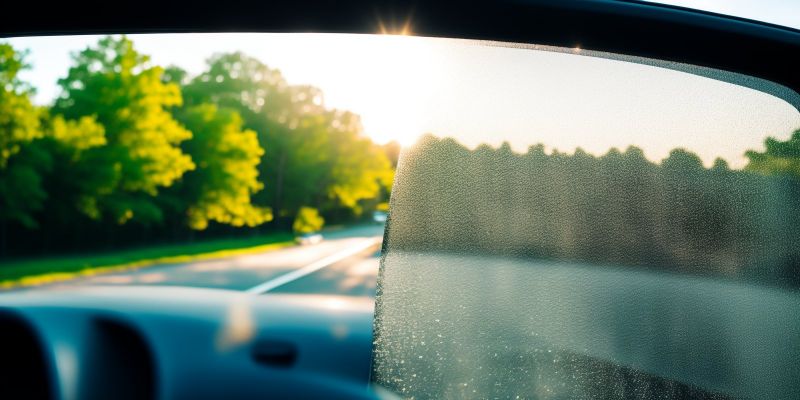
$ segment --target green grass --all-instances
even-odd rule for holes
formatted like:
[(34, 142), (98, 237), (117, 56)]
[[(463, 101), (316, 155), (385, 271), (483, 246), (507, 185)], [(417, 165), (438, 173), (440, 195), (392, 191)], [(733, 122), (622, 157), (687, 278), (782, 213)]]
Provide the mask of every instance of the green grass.
[(267, 251), (289, 246), (293, 244), (293, 235), (286, 233), (278, 233), (255, 237), (213, 240), (192, 243), (155, 246), (107, 253), (24, 259), (5, 261), (0, 261), (0, 288), (8, 288), (37, 285), (104, 273), (121, 271), (168, 263), (179, 263), (225, 257)]

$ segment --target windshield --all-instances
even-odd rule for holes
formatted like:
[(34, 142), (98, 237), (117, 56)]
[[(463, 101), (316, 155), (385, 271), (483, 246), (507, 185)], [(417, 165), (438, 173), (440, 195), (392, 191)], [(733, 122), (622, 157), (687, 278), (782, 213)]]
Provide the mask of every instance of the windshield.
[(13, 290), (82, 285), (176, 285), (264, 292), (332, 294), (371, 298), (374, 292), (384, 219), (374, 217), (385, 213), (400, 145), (411, 138), (407, 119), (394, 117), (408, 106), (410, 79), (389, 79), (416, 69), (413, 45), (383, 36), (281, 34), (210, 34), (190, 35), (73, 36), (14, 38), (0, 42), (0, 269), (0, 287)]
[(799, 279), (800, 95), (774, 83), (727, 72), (573, 48), (385, 35), (249, 34), (230, 33), (11, 38), (0, 42), (0, 289), (42, 291), (86, 285), (156, 285), (218, 288), (253, 294), (309, 294), (335, 311), (355, 300), (375, 309), (372, 380), (407, 398), (794, 398), (800, 391), (798, 336)]

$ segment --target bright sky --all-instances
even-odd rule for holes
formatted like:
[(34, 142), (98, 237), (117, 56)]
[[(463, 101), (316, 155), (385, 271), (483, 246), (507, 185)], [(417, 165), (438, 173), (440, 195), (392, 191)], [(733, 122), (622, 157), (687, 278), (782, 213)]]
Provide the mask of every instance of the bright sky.
[(763, 21), (771, 23), (800, 29), (800, 1), (796, 0), (657, 0), (656, 2), (703, 10), (740, 17)]
[[(800, 114), (784, 101), (763, 93), (729, 84), (665, 69), (573, 54), (489, 46), (467, 41), (368, 35), (270, 34), (173, 34), (169, 35), (129, 35), (139, 51), (151, 55), (154, 64), (179, 66), (194, 74), (204, 71), (205, 60), (215, 52), (242, 51), (280, 69), (290, 84), (311, 84), (324, 90), (326, 106), (350, 110), (361, 115), (366, 133), (380, 143), (395, 139), (407, 144), (426, 131), (441, 136), (453, 136), (471, 147), (484, 142), (497, 145), (506, 139), (519, 152), (536, 143), (570, 152), (579, 146), (593, 154), (604, 154), (612, 145), (623, 149), (632, 144), (641, 147), (649, 158), (657, 162), (678, 146), (697, 152), (708, 165), (719, 155), (735, 166), (744, 166), (743, 151), (762, 148), (764, 137), (787, 138), (800, 124)], [(70, 63), (69, 54), (98, 42), (95, 36), (12, 38), (10, 43), (20, 49), (29, 49), (33, 69), (21, 76), (38, 88), (37, 103), (49, 103), (58, 94), (57, 79), (64, 76)], [(789, 1), (775, 0), (778, 5)]]

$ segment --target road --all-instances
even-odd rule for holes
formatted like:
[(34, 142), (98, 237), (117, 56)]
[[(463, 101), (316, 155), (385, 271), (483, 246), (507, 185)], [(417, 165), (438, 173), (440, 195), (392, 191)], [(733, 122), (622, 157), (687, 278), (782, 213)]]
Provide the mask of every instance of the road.
[(47, 286), (51, 288), (80, 285), (167, 285), (229, 289), (259, 293), (298, 293), (331, 294), (374, 297), (378, 267), (383, 225), (370, 225), (323, 231), (324, 240), (318, 244), (297, 246), (260, 253), (186, 263), (158, 265), (130, 271), (87, 277)]

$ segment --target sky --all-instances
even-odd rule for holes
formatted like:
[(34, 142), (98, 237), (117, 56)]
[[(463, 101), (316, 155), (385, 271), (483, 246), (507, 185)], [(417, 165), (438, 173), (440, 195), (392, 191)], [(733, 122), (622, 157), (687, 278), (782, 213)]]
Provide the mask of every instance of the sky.
[[(472, 148), (483, 142), (496, 146), (507, 140), (515, 150), (523, 152), (532, 144), (543, 143), (550, 149), (571, 152), (577, 147), (599, 156), (612, 147), (625, 148), (629, 145), (640, 146), (651, 160), (660, 161), (674, 148), (681, 147), (697, 152), (708, 166), (719, 156), (738, 168), (745, 164), (744, 151), (761, 148), (766, 136), (784, 139), (800, 126), (800, 114), (786, 102), (757, 91), (680, 72), (655, 67), (586, 56), (579, 51), (557, 52), (494, 46), (483, 42), (381, 35), (281, 34), (225, 34), (129, 35), (138, 50), (151, 56), (154, 65), (178, 65), (194, 75), (203, 71), (206, 59), (216, 52), (242, 51), (281, 71), (290, 84), (311, 84), (322, 89), (327, 107), (349, 110), (361, 115), (365, 133), (381, 144), (393, 139), (408, 145), (423, 133), (454, 137)], [(36, 103), (47, 104), (58, 95), (57, 79), (64, 76), (70, 64), (70, 54), (97, 43), (97, 36), (14, 38), (9, 41), (18, 49), (30, 49), (28, 60), (34, 67), (20, 76), (37, 87)], [(787, 1), (774, 0), (777, 9)], [(747, 3), (733, 0), (724, 4)]]
[(752, 19), (795, 28), (800, 30), (800, 1), (796, 0), (658, 0), (655, 2), (703, 10), (729, 15)]

